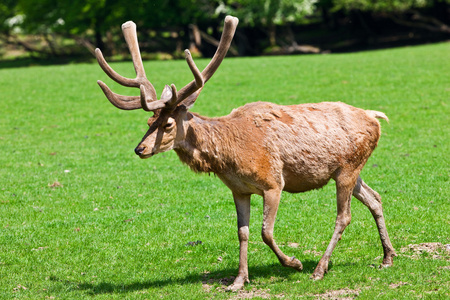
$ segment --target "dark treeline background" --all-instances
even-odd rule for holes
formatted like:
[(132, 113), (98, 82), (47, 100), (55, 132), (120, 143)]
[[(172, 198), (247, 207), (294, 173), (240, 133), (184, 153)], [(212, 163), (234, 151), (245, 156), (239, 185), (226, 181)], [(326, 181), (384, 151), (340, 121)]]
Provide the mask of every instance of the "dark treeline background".
[(36, 57), (90, 57), (97, 46), (107, 55), (120, 60), (128, 54), (119, 25), (131, 19), (137, 24), (140, 43), (144, 58), (167, 59), (182, 57), (184, 48), (189, 48), (194, 56), (213, 56), (220, 35), (224, 17), (228, 14), (238, 17), (240, 21), (230, 55), (249, 55), (336, 52), (351, 51), (446, 40), (450, 38), (450, 0), (234, 0), (84, 0), (70, 1), (48, 0), (3, 0), (0, 4), (0, 59), (12, 53), (22, 53)]

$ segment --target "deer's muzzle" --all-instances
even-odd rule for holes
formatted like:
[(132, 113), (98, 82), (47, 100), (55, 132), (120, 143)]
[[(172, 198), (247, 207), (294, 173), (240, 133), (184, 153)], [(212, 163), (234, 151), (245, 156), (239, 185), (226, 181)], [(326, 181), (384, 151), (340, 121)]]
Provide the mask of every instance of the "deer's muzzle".
[(139, 145), (140, 146), (136, 147), (134, 151), (135, 151), (136, 155), (143, 155), (141, 154), (145, 151), (146, 147)]

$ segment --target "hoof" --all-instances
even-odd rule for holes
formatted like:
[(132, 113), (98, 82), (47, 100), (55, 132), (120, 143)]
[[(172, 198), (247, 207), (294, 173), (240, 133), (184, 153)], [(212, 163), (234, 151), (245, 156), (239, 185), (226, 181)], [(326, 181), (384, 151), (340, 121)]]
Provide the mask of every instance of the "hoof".
[(320, 280), (322, 280), (324, 276), (323, 274), (315, 273), (313, 273), (310, 278), (310, 279), (315, 281)]
[(391, 263), (386, 263), (388, 264), (383, 263), (381, 265), (380, 263), (379, 269), (383, 269), (386, 268), (391, 267), (394, 265)]
[(236, 292), (243, 288), (245, 283), (249, 283), (250, 282), (248, 278), (238, 277), (237, 277), (232, 284), (225, 289), (225, 291), (230, 292)]
[(243, 288), (244, 284), (233, 284), (235, 283), (232, 284), (225, 289), (225, 291), (230, 292), (237, 292), (241, 289)]
[(301, 262), (293, 256), (292, 258), (291, 256), (291, 260), (289, 264), (289, 267), (296, 269), (297, 271), (301, 271), (303, 270), (303, 266)]
[(393, 256), (396, 256), (395, 252), (392, 256), (387, 256), (389, 257), (384, 258), (382, 264), (380, 265), (380, 269), (389, 267), (393, 266)]
[(320, 268), (320, 263), (316, 268), (311, 277), (309, 278), (315, 281), (318, 280), (322, 280), (324, 276), (324, 275), (328, 270), (328, 268), (324, 269), (321, 266)]

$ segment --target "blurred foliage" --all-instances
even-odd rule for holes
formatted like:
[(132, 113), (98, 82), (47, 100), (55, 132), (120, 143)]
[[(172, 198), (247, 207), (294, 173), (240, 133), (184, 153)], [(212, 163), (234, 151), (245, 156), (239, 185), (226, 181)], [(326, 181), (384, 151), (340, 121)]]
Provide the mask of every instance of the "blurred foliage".
[(131, 19), (138, 20), (148, 28), (185, 25), (207, 19), (213, 10), (214, 6), (210, 6), (212, 10), (208, 10), (209, 1), (203, 0), (85, 0), (76, 1), (36, 0), (22, 0), (16, 1), (6, 0), (11, 2), (5, 10), (9, 13), (15, 11), (26, 16), (21, 27), (29, 33), (33, 33), (52, 30), (52, 32), (76, 34), (84, 33), (89, 30), (97, 30), (104, 32), (124, 21)]
[(432, 0), (434, 1), (426, 0), (385, 0), (381, 1), (375, 0), (333, 0), (334, 5), (334, 9), (357, 10), (369, 11), (382, 12), (404, 12), (411, 9), (429, 7), (435, 5), (440, 2), (443, 3), (450, 3), (450, 0)]
[(0, 33), (5, 34), (3, 33), (8, 32), (9, 28), (11, 28), (11, 18), (15, 16), (16, 14), (16, 5), (17, 1), (15, 0), (2, 0), (0, 3), (0, 20), (7, 20), (9, 21), (0, 22)]
[[(92, 54), (94, 47), (102, 47), (107, 55), (114, 55), (122, 51), (123, 47), (119, 24), (132, 19), (138, 24), (140, 35), (152, 39), (145, 44), (150, 50), (171, 48), (179, 52), (185, 46), (194, 44), (203, 55), (211, 55), (206, 46), (198, 43), (193, 32), (194, 27), (211, 46), (219, 39), (223, 18), (227, 13), (236, 16), (240, 19), (241, 38), (239, 49), (240, 54), (259, 54), (268, 48), (280, 45), (279, 34), (289, 36), (287, 43), (296, 44), (291, 27), (314, 22), (335, 28), (344, 22), (336, 22), (336, 18), (351, 18), (357, 11), (360, 20), (363, 12), (365, 18), (371, 14), (382, 14), (402, 26), (410, 26), (450, 34), (450, 29), (448, 25), (450, 0), (384, 0), (380, 1), (370, 0), (190, 0), (90, 0), (68, 1), (46, 0), (3, 0), (0, 4), (0, 30), (0, 38), (4, 43), (16, 44), (31, 52), (47, 52), (53, 55), (69, 55), (77, 51), (85, 52), (87, 48)], [(22, 35), (39, 35), (46, 44), (37, 46), (25, 41)], [(371, 26), (367, 22), (361, 21), (363, 27)], [(252, 52), (247, 51), (249, 47), (253, 47)], [(74, 42), (66, 42), (69, 38)], [(265, 39), (270, 42), (260, 42)], [(328, 25), (333, 21), (333, 26)]]
[(288, 22), (301, 22), (305, 16), (310, 15), (314, 12), (316, 0), (305, 0), (301, 1), (293, 0), (234, 0), (230, 1), (220, 1), (216, 11), (219, 12), (233, 15), (239, 18), (241, 22), (248, 26), (269, 26), (273, 24), (284, 25)]

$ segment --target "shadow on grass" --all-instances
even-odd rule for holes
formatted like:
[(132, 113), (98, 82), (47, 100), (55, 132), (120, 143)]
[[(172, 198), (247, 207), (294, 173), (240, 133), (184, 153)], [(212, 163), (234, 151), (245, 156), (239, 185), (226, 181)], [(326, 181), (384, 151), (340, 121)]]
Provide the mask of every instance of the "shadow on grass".
[(96, 58), (89, 56), (84, 56), (80, 57), (74, 56), (76, 57), (45, 57), (41, 58), (37, 57), (25, 57), (7, 60), (0, 60), (0, 69), (13, 68), (29, 67), (36, 66), (41, 66), (60, 65), (78, 63), (87, 63), (94, 62)]
[[(204, 283), (226, 285), (231, 284), (234, 277), (237, 273), (237, 268), (235, 269), (224, 269), (206, 274), (195, 273), (187, 276), (174, 279), (170, 278), (158, 280), (139, 281), (131, 283), (122, 283), (102, 282), (98, 283), (76, 282), (60, 279), (54, 276), (49, 277), (53, 281), (58, 281), (68, 286), (73, 286), (73, 290), (83, 290), (92, 295), (116, 293), (125, 293), (172, 285), (187, 285), (195, 283)], [(275, 275), (286, 278), (298, 272), (294, 269), (282, 267), (280, 264), (276, 263), (270, 265), (254, 267), (249, 267), (250, 281), (255, 280), (257, 278), (270, 278)], [(302, 273), (311, 274), (319, 261), (304, 261)]]

